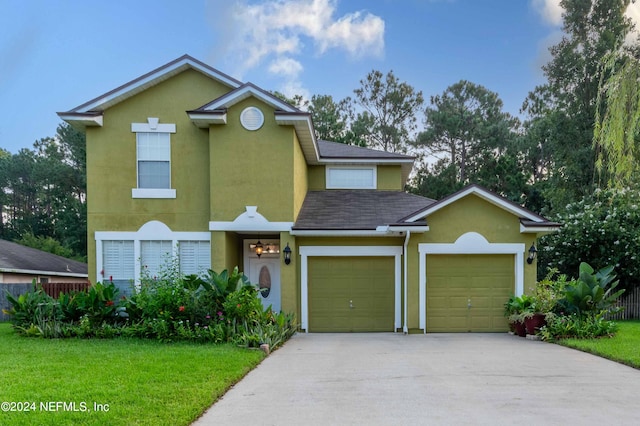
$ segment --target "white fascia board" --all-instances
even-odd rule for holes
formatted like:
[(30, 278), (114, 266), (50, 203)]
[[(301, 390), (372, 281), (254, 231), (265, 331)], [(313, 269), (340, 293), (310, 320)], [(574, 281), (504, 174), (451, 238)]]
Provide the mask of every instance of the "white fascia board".
[(362, 256), (398, 256), (402, 254), (403, 246), (299, 246), (299, 254), (309, 256)]
[(390, 234), (385, 230), (381, 231), (375, 230), (291, 230), (290, 234), (294, 236), (317, 236), (330, 237), (334, 236), (338, 237), (359, 236), (367, 237), (368, 236), (395, 236)]
[(62, 113), (57, 115), (64, 121), (76, 123), (88, 127), (103, 127), (103, 114), (97, 115), (76, 114), (72, 113)]
[(252, 96), (273, 107), (279, 109), (289, 112), (294, 112), (293, 107), (277, 98), (269, 96), (252, 85), (246, 85), (227, 95), (224, 95), (216, 101), (206, 106), (205, 111), (211, 111), (222, 108), (227, 108), (247, 98)]
[(523, 208), (514, 205), (498, 196), (491, 194), (476, 187), (470, 187), (442, 202), (438, 202), (433, 205), (433, 207), (428, 207), (420, 213), (411, 217), (406, 220), (408, 222), (412, 222), (423, 218), (471, 194), (474, 194), (495, 205), (515, 215), (529, 219), (536, 222), (542, 222), (543, 220), (538, 216), (530, 212)]
[(285, 232), (290, 231), (293, 225), (293, 222), (270, 222), (253, 224), (222, 221), (211, 221), (209, 224), (209, 231), (222, 231), (245, 232)]
[(221, 82), (235, 89), (239, 87), (239, 83), (220, 74), (214, 72), (187, 58), (177, 62), (168, 67), (163, 68), (143, 78), (138, 80), (131, 84), (126, 84), (119, 89), (107, 95), (97, 98), (92, 102), (84, 105), (75, 112), (85, 112), (100, 108), (102, 106), (109, 103), (118, 98), (125, 96), (129, 93), (133, 94), (137, 93), (153, 83), (157, 80), (162, 81), (172, 76), (181, 72), (185, 69), (190, 68), (197, 70), (208, 76)]
[(351, 164), (366, 165), (391, 164), (400, 164), (402, 163), (413, 164), (415, 160), (399, 159), (383, 159), (369, 158), (371, 159), (363, 158), (320, 158), (319, 163), (327, 165), (333, 165), (331, 164), (342, 165), (347, 165)]
[(278, 125), (293, 125), (297, 134), (303, 153), (308, 164), (320, 164), (320, 157), (312, 121), (311, 117), (308, 115), (275, 113), (275, 120)]
[(523, 233), (528, 233), (547, 234), (555, 232), (559, 231), (559, 227), (551, 226), (541, 227), (543, 226), (534, 226), (536, 227), (527, 226), (520, 224), (520, 232)]
[(0, 272), (5, 273), (27, 274), (30, 275), (39, 275), (62, 276), (78, 278), (88, 278), (88, 274), (76, 273), (59, 272), (38, 270), (18, 269), (0, 268)]
[(430, 230), (429, 226), (395, 226), (391, 225), (390, 227), (389, 225), (389, 231), (394, 232), (401, 232), (422, 233), (427, 232)]
[(212, 124), (227, 124), (227, 112), (215, 113), (205, 113), (189, 112), (188, 115), (192, 122), (199, 128), (208, 128)]

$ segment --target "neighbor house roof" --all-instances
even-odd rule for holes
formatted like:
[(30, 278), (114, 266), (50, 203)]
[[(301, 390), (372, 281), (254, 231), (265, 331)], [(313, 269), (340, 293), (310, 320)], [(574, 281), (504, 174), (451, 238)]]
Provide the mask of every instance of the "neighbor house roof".
[(88, 277), (88, 271), (87, 264), (42, 251), (5, 240), (0, 240), (0, 272), (13, 273), (65, 276), (74, 277)]
[(399, 223), (402, 218), (435, 202), (431, 199), (398, 191), (358, 190), (332, 190), (328, 191), (309, 191), (307, 195), (292, 230), (374, 230), (378, 227), (389, 225), (424, 225), (424, 222), (404, 223)]

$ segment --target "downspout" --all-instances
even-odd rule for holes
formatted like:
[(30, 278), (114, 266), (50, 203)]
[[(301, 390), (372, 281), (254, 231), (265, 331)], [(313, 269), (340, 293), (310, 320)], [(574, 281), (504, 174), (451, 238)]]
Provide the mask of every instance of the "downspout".
[(408, 313), (407, 309), (408, 303), (408, 267), (407, 252), (408, 244), (410, 237), (410, 232), (411, 231), (407, 230), (403, 247), (404, 267), (404, 319), (403, 332), (405, 335), (408, 334), (408, 328), (407, 324), (408, 320)]

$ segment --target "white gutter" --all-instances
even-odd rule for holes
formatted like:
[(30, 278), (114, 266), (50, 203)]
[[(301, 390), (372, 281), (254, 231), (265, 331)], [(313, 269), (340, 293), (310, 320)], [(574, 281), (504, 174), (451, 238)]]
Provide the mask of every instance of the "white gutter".
[(407, 230), (403, 247), (404, 267), (404, 319), (403, 332), (405, 335), (408, 334), (408, 325), (407, 327), (408, 314), (407, 310), (408, 304), (408, 278), (407, 274), (408, 270), (407, 249), (410, 236), (410, 230)]

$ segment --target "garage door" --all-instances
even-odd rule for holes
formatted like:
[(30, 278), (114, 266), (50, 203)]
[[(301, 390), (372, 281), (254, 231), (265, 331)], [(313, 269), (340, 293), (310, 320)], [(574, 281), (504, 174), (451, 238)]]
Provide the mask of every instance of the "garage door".
[(308, 267), (309, 332), (385, 332), (394, 331), (394, 289), (395, 269), (393, 257), (309, 257)]
[(427, 332), (502, 332), (508, 329), (507, 321), (504, 317), (504, 304), (513, 293), (515, 284), (514, 255), (429, 255), (427, 257), (427, 283), (426, 300)]

